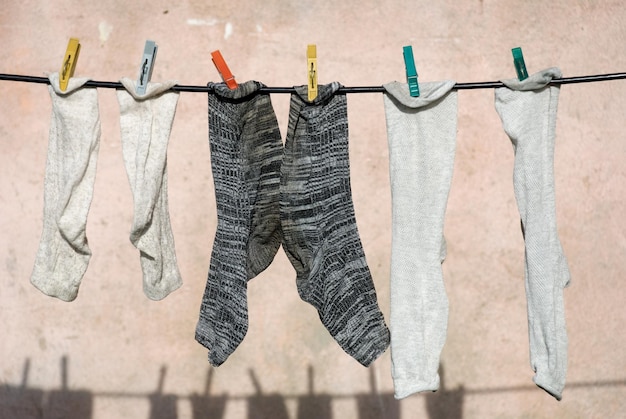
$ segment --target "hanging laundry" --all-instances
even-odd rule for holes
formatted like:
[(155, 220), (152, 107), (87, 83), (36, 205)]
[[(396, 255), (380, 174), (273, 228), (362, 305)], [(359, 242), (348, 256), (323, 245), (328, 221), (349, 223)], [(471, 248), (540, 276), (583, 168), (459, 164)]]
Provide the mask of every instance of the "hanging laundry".
[(550, 68), (533, 75), (521, 82), (515, 79), (503, 81), (506, 86), (495, 90), (495, 107), (502, 121), (503, 127), (512, 142), (515, 154), (513, 180), (516, 199), (520, 214), (525, 245), (525, 283), (527, 299), (531, 366), (536, 373), (533, 379), (535, 383), (560, 401), (565, 383), (567, 364), (567, 337), (564, 312), (563, 289), (570, 283), (570, 272), (558, 235), (556, 221), (554, 172), (554, 151), (557, 108), (560, 87), (548, 85), (552, 79), (562, 77), (558, 68)]
[(446, 243), (443, 235), (444, 219), (453, 171), (456, 143), (457, 113), (457, 92), (452, 90), (454, 81), (420, 83), (420, 97), (412, 97), (407, 83), (394, 82), (385, 84), (384, 104), (389, 148), (390, 179), (392, 199), (392, 242), (390, 287), (391, 291), (390, 313), (392, 374), (396, 398), (401, 399), (417, 392), (438, 390), (440, 382), (438, 372), (441, 351), (446, 340), (448, 315), (448, 301), (443, 280), (442, 264), (446, 256)]
[(149, 83), (146, 92), (140, 95), (136, 93), (137, 82), (124, 77), (120, 81), (126, 90), (116, 90), (120, 111), (121, 137), (123, 156), (134, 202), (133, 220), (130, 233), (130, 241), (140, 252), (140, 261), (143, 274), (143, 289), (146, 296), (153, 300), (161, 300), (182, 285), (182, 280), (178, 269), (168, 207), (167, 149), (179, 94), (169, 89), (177, 82), (171, 81), (164, 83)]
[(209, 362), (216, 367), (222, 364), (238, 346), (246, 335), (248, 327), (247, 282), (267, 268), (277, 252), (282, 240), (279, 213), (279, 198), (280, 170), (283, 151), (279, 128), (269, 95), (257, 93), (265, 85), (255, 81), (248, 81), (231, 90), (223, 83), (208, 83), (215, 93), (208, 96), (209, 114), (209, 137), (217, 210), (217, 228), (211, 258), (207, 282), (201, 305), (195, 336), (196, 340), (209, 350)]
[(351, 194), (348, 143), (347, 96), (337, 93), (342, 85), (335, 83), (318, 86), (318, 95), (314, 100), (308, 101), (307, 86), (296, 87), (296, 93), (291, 96), (288, 128), (281, 177), (281, 221), (284, 237), (283, 247), (297, 274), (296, 283), (301, 298), (315, 307), (323, 324), (342, 348), (364, 366), (370, 365), (389, 346), (389, 332), (379, 307), (373, 282), (358, 233)]
[(86, 235), (86, 224), (93, 193), (101, 130), (96, 89), (83, 88), (88, 78), (71, 78), (65, 91), (59, 90), (59, 73), (53, 73), (48, 76), (49, 80), (48, 90), (52, 101), (52, 111), (44, 186), (44, 203), (43, 230), (31, 277), (31, 283), (45, 294), (66, 301), (72, 301), (76, 298), (80, 284), (89, 262), (91, 255)]

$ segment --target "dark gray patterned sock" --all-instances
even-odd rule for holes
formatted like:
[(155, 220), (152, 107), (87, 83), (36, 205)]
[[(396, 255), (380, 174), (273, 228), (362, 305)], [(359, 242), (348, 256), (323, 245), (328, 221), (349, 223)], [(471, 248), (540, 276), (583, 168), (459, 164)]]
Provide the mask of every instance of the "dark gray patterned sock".
[(258, 94), (258, 90), (265, 85), (254, 81), (249, 81), (230, 91), (223, 83), (208, 85), (215, 90), (215, 94), (209, 94), (209, 139), (216, 200), (218, 224), (212, 252), (208, 278), (195, 335), (196, 340), (209, 350), (209, 362), (215, 366), (221, 365), (243, 340), (248, 328), (247, 297), (247, 281), (259, 274), (271, 263), (282, 241), (280, 225), (279, 202), (280, 170), (283, 152), (279, 128), (269, 95)]
[(344, 350), (366, 367), (387, 349), (389, 342), (389, 332), (377, 302), (376, 293), (358, 233), (351, 194), (348, 143), (347, 103), (345, 95), (336, 94), (341, 84), (318, 85), (318, 97), (312, 102), (307, 101), (306, 86), (297, 87), (297, 93), (291, 96), (289, 120), (281, 177), (281, 220), (284, 237), (283, 247), (297, 274), (297, 288), (302, 299), (315, 307), (325, 327)]

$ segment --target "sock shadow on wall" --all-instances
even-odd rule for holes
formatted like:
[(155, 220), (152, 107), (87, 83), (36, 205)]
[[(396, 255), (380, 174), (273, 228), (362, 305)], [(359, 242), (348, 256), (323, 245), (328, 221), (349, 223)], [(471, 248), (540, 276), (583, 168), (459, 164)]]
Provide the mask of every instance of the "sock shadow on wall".
[(153, 393), (149, 394), (148, 397), (150, 404), (150, 410), (149, 419), (177, 419), (178, 416), (177, 411), (177, 405), (178, 397), (173, 394), (164, 394), (163, 389), (167, 368), (163, 366), (161, 367), (157, 390)]
[(296, 419), (332, 419), (332, 396), (322, 393), (316, 393), (314, 387), (314, 373), (313, 369), (310, 365), (307, 370), (308, 379), (307, 394), (298, 397), (297, 410)]
[(5, 418), (16, 417), (28, 419), (42, 417), (42, 411), (44, 392), (43, 390), (28, 388), (28, 378), (30, 367), (30, 359), (27, 359), (24, 364), (21, 384), (16, 386), (4, 385), (0, 387), (0, 418)]
[(45, 391), (28, 387), (28, 377), (30, 369), (30, 359), (26, 360), (23, 367), (22, 382), (19, 386), (12, 386), (8, 385), (0, 386), (0, 419), (8, 418), (31, 419), (39, 418), (52, 419), (79, 418), (91, 419), (93, 409), (93, 395), (89, 390), (75, 389), (70, 390), (68, 386), (68, 360), (65, 355), (61, 360), (61, 387), (57, 390)]
[(255, 394), (247, 398), (248, 410), (248, 419), (263, 419), (267, 418), (278, 419), (289, 419), (289, 415), (287, 409), (284, 397), (276, 393), (266, 394), (263, 393), (259, 382), (253, 370), (249, 370), (249, 374), (256, 392)]
[(192, 419), (222, 419), (224, 416), (225, 409), (228, 399), (228, 395), (210, 395), (211, 386), (214, 370), (213, 368), (209, 368), (207, 374), (203, 393), (192, 393), (189, 398), (192, 406)]
[(425, 394), (426, 408), (430, 419), (442, 418), (451, 419), (462, 419), (463, 413), (463, 405), (465, 393), (463, 385), (458, 386), (455, 390), (446, 389), (445, 382), (444, 366), (441, 363), (439, 369), (440, 383), (440, 387), (437, 392)]
[(400, 402), (394, 398), (393, 393), (379, 393), (377, 388), (375, 375), (373, 368), (368, 368), (370, 392), (357, 395), (356, 397), (358, 416), (359, 419), (400, 419)]

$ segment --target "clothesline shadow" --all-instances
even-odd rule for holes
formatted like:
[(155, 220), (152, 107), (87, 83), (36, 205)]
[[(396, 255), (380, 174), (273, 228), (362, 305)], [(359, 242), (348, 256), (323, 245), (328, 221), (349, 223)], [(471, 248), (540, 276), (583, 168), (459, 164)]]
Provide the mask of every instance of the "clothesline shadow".
[[(203, 391), (187, 395), (164, 393), (167, 367), (161, 366), (155, 390), (149, 393), (127, 392), (94, 392), (87, 389), (75, 389), (69, 385), (68, 358), (64, 355), (61, 359), (61, 381), (59, 389), (47, 390), (30, 387), (28, 383), (30, 368), (30, 359), (25, 360), (21, 383), (14, 385), (0, 384), (0, 419), (93, 419), (94, 402), (97, 398), (143, 400), (149, 401), (148, 419), (179, 419), (178, 407), (180, 402), (190, 403), (192, 419), (224, 419), (229, 402), (245, 402), (247, 410), (247, 419), (336, 419), (336, 403), (347, 400), (354, 402), (357, 419), (402, 419), (401, 402), (394, 399), (392, 392), (379, 392), (373, 369), (369, 369), (369, 391), (355, 394), (330, 394), (316, 391), (313, 368), (309, 366), (307, 372), (308, 386), (305, 394), (289, 395), (264, 391), (261, 381), (253, 370), (247, 371), (255, 392), (250, 395), (216, 395), (211, 389), (214, 378), (214, 368), (208, 368)], [(467, 390), (462, 385), (452, 389), (447, 388), (444, 381), (445, 375), (442, 365), (440, 371), (440, 389), (434, 393), (423, 394), (428, 419), (462, 419), (465, 398), (469, 395), (493, 394), (510, 391), (522, 391), (537, 390), (534, 386)], [(626, 379), (606, 382), (570, 383), (570, 387), (595, 387), (626, 386)], [(288, 403), (296, 403), (295, 417), (289, 415)], [(409, 413), (407, 417), (414, 417)]]

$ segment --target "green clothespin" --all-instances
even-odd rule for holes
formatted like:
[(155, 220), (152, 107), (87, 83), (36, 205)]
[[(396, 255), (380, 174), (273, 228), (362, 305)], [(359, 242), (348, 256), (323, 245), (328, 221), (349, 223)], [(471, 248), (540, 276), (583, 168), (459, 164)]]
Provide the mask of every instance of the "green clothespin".
[(514, 64), (517, 74), (519, 82), (525, 79), (528, 78), (528, 75), (523, 55), (521, 47), (517, 47), (512, 49), (512, 53), (514, 60)]
[(420, 94), (418, 82), (418, 76), (415, 65), (414, 60), (413, 51), (411, 46), (403, 46), (403, 54), (405, 63), (406, 73), (407, 80), (409, 87), (410, 96), (419, 98)]

